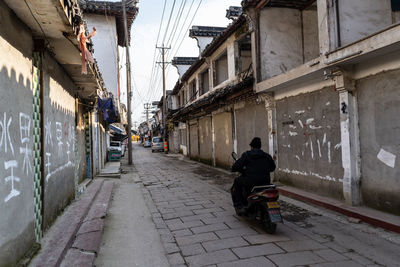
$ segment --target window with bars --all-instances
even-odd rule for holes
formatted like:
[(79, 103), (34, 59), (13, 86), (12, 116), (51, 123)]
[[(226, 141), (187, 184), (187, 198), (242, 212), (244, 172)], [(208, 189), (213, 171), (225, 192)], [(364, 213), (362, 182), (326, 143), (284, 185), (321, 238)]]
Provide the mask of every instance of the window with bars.
[(191, 81), (189, 85), (189, 91), (190, 101), (195, 100), (197, 95), (196, 79), (195, 79)]
[(214, 83), (214, 87), (220, 84), (228, 79), (228, 64), (227, 53), (226, 51), (216, 59), (213, 63), (214, 69), (214, 74), (213, 72), (214, 78), (213, 76)]
[(209, 69), (207, 69), (201, 73), (200, 76), (200, 95), (202, 95), (208, 92), (209, 90)]

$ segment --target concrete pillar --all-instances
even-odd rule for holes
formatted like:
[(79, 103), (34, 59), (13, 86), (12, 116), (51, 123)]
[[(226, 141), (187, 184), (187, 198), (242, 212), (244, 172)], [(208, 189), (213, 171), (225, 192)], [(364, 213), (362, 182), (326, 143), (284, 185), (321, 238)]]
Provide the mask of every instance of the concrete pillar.
[(335, 49), (337, 46), (337, 24), (336, 19), (335, 6), (333, 5), (333, 1), (329, 0), (317, 0), (318, 23), (320, 54), (324, 55)]
[[(268, 152), (272, 157), (276, 157), (278, 152), (277, 149), (277, 137), (276, 133), (277, 129), (276, 114), (276, 105), (274, 97), (272, 94), (264, 94), (259, 96), (260, 99), (264, 102), (267, 113), (268, 123), (268, 146), (269, 148)], [(275, 180), (275, 176), (274, 174), (271, 178), (271, 182)], [(276, 164), (278, 167), (278, 159), (276, 159)]]
[(214, 114), (212, 114), (211, 117), (211, 127), (212, 143), (212, 165), (215, 166), (216, 166), (215, 148), (215, 127)]
[(345, 73), (340, 71), (335, 73), (334, 72), (336, 89), (339, 93), (340, 126), (341, 130), (342, 165), (344, 170), (343, 181), (343, 193), (346, 203), (350, 205), (360, 205), (361, 201), (360, 182), (361, 177), (360, 166), (361, 162), (360, 155), (359, 130), (358, 123), (358, 111), (357, 100), (355, 94), (355, 88), (354, 81)]
[(233, 105), (231, 112), (232, 124), (232, 132), (233, 148), (233, 152), (238, 153), (237, 146), (238, 141), (237, 140), (237, 130), (236, 115), (236, 111)]
[(236, 63), (238, 62), (235, 62), (235, 42), (231, 43), (230, 42), (227, 46), (227, 55), (228, 73), (228, 79), (234, 79), (236, 75)]
[(258, 21), (258, 16), (257, 12), (254, 8), (250, 8), (250, 9), (246, 11), (245, 15), (251, 35), (251, 48), (252, 60), (253, 76), (256, 83), (259, 82), (258, 77), (258, 68), (259, 62), (258, 64), (259, 57), (257, 56), (258, 54), (258, 46), (259, 48), (257, 33), (258, 24), (257, 19)]

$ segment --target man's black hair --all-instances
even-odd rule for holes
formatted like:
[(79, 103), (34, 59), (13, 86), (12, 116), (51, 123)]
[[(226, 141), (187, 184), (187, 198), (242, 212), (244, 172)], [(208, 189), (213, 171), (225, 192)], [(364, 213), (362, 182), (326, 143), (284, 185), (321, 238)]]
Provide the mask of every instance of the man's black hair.
[(258, 137), (254, 137), (251, 142), (250, 145), (251, 147), (260, 149), (261, 147), (261, 139)]

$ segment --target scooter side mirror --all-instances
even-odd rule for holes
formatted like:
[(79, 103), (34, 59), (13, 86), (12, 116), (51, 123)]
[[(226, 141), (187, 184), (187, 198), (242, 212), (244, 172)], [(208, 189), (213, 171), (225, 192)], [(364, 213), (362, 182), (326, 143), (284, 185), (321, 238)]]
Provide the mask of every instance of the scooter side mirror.
[(238, 158), (238, 157), (237, 153), (233, 152), (231, 154), (232, 158), (236, 161)]

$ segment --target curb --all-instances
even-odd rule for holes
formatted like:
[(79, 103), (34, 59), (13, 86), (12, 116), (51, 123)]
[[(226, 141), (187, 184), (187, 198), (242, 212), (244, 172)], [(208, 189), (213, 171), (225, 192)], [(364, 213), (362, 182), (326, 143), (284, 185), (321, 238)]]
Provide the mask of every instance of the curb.
[(104, 220), (111, 198), (114, 182), (102, 179), (97, 179), (90, 183), (90, 184), (80, 198), (69, 206), (66, 212), (59, 217), (60, 221), (52, 226), (55, 228), (51, 229), (49, 235), (37, 257), (33, 259), (32, 266), (92, 266), (96, 256), (99, 251), (104, 225)]
[(47, 242), (45, 240), (45, 245), (34, 260), (32, 266), (59, 266), (61, 263), (68, 250), (73, 243), (75, 236), (95, 199), (102, 186), (104, 181), (99, 180), (94, 182), (79, 199), (70, 205), (65, 213), (61, 215), (61, 221), (53, 225), (51, 236), (49, 236)]
[(72, 244), (69, 248), (65, 256), (62, 260), (61, 266), (92, 266), (98, 253), (99, 253), (104, 226), (104, 222), (110, 201), (114, 184), (112, 181), (104, 181), (95, 198), (88, 212), (82, 222), (77, 232), (74, 236), (74, 240)]
[(291, 198), (306, 202), (328, 209), (345, 215), (351, 217), (359, 219), (368, 224), (382, 228), (393, 232), (400, 233), (400, 225), (394, 224), (374, 217), (366, 215), (348, 208), (329, 203), (324, 201), (318, 200), (314, 198), (302, 195), (280, 187), (278, 189), (281, 194)]

